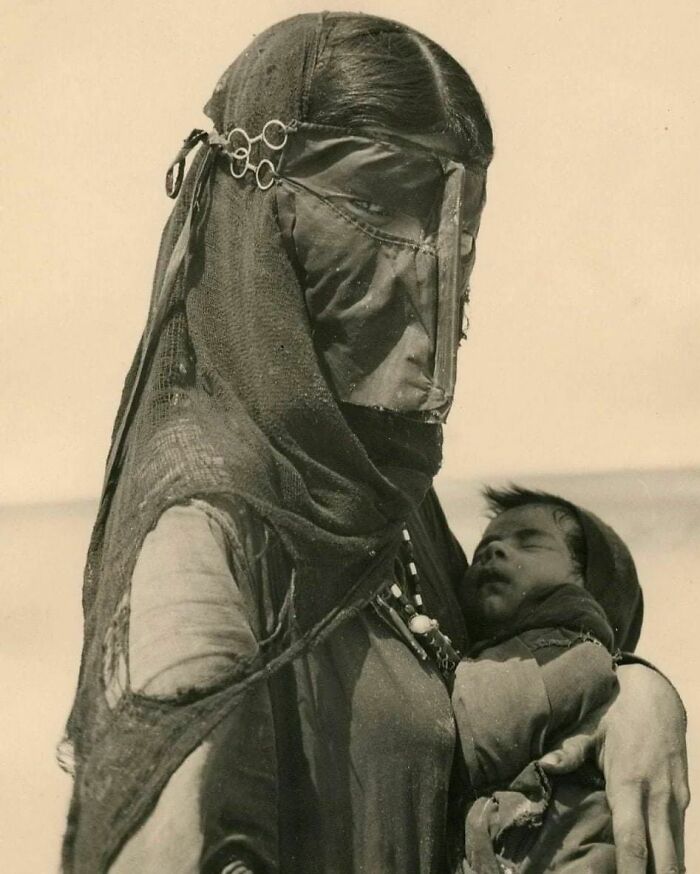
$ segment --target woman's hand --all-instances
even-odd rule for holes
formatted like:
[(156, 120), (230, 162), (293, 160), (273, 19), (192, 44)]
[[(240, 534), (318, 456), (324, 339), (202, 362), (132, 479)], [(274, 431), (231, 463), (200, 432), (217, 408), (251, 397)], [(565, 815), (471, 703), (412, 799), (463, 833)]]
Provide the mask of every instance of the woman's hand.
[(618, 667), (619, 692), (611, 704), (593, 714), (555, 750), (544, 756), (539, 763), (550, 774), (567, 773), (577, 769), (590, 756), (595, 754), (606, 781), (606, 794), (612, 812), (618, 874), (677, 874), (684, 871), (683, 829), (685, 813), (689, 800), (685, 738), (686, 719), (682, 702), (670, 683), (656, 671), (641, 664), (629, 664)]

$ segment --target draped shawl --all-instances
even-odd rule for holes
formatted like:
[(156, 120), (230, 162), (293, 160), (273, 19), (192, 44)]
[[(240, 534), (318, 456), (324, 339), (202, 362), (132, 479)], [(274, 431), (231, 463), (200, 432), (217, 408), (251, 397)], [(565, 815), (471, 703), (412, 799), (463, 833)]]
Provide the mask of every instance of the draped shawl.
[[(440, 461), (441, 429), (385, 416), (359, 415), (352, 425), (332, 395), (319, 368), (298, 275), (282, 243), (275, 212), (275, 190), (259, 191), (251, 175), (238, 181), (228, 173), (228, 162), (205, 145), (200, 146), (161, 239), (147, 329), (127, 378), (115, 426), (106, 483), (90, 545), (84, 583), (84, 645), (77, 694), (66, 732), (75, 754), (75, 788), (64, 849), (64, 867), (68, 871), (104, 871), (126, 837), (148, 813), (169, 776), (236, 703), (243, 690), (319, 640), (368, 601), (390, 575), (403, 522), (426, 494)], [(215, 501), (242, 501), (280, 536), (295, 571), (285, 614), (295, 629), (289, 645), (270, 662), (261, 654), (240, 663), (234, 679), (198, 699), (150, 700), (128, 689), (128, 586), (141, 543), (166, 508), (194, 497)], [(241, 126), (254, 137), (270, 118), (305, 121), (308, 90), (336, 15), (304, 15), (283, 22), (260, 35), (226, 71), (205, 109), (219, 134)], [(124, 692), (116, 703), (107, 701), (104, 682), (114, 671), (124, 673)], [(184, 246), (184, 259), (177, 269), (177, 254)]]

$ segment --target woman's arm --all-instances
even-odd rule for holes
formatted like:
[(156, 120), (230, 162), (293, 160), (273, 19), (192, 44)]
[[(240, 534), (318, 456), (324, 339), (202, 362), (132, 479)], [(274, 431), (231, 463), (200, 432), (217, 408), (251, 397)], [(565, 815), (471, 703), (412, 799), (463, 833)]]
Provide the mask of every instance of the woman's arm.
[(606, 778), (606, 791), (612, 814), (619, 874), (675, 874), (684, 870), (683, 828), (685, 811), (689, 802), (688, 774), (685, 739), (686, 717), (682, 702), (671, 684), (659, 672), (640, 664), (627, 664), (618, 668), (619, 692), (613, 702), (594, 714), (555, 750), (543, 757), (540, 763), (547, 772), (554, 774), (574, 771), (590, 756), (595, 754)]
[[(132, 577), (130, 599), (129, 656), (130, 685), (133, 691), (153, 697), (202, 694), (226, 681), (240, 658), (254, 654), (258, 644), (249, 624), (243, 598), (233, 577), (229, 555), (230, 546), (214, 510), (201, 502), (168, 509), (145, 540)], [(172, 776), (148, 818), (124, 846), (109, 874), (161, 874), (194, 874), (223, 871), (228, 863), (239, 862), (237, 873), (275, 869), (276, 836), (276, 761), (271, 704), (266, 684), (251, 687), (238, 704), (201, 745), (195, 749)]]

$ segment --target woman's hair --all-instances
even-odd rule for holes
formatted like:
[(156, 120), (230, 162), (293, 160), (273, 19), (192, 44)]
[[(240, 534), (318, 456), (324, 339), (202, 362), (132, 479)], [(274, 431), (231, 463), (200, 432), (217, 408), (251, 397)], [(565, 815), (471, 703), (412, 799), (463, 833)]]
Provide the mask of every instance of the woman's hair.
[(466, 163), (486, 167), (493, 154), (492, 130), (483, 102), (469, 75), (447, 52), (425, 37), (397, 23), (364, 15), (331, 16), (308, 97), (307, 118), (312, 122), (347, 128), (380, 127), (407, 133), (449, 133), (463, 146), (461, 156)]

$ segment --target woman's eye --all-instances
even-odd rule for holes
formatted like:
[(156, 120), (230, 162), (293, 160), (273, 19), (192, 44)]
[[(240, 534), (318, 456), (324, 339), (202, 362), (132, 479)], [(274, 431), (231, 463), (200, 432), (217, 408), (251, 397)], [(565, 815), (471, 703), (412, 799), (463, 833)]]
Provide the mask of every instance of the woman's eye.
[(360, 200), (354, 200), (354, 204), (360, 209), (372, 215), (379, 216), (387, 216), (391, 214), (383, 207), (377, 204), (368, 201)]

